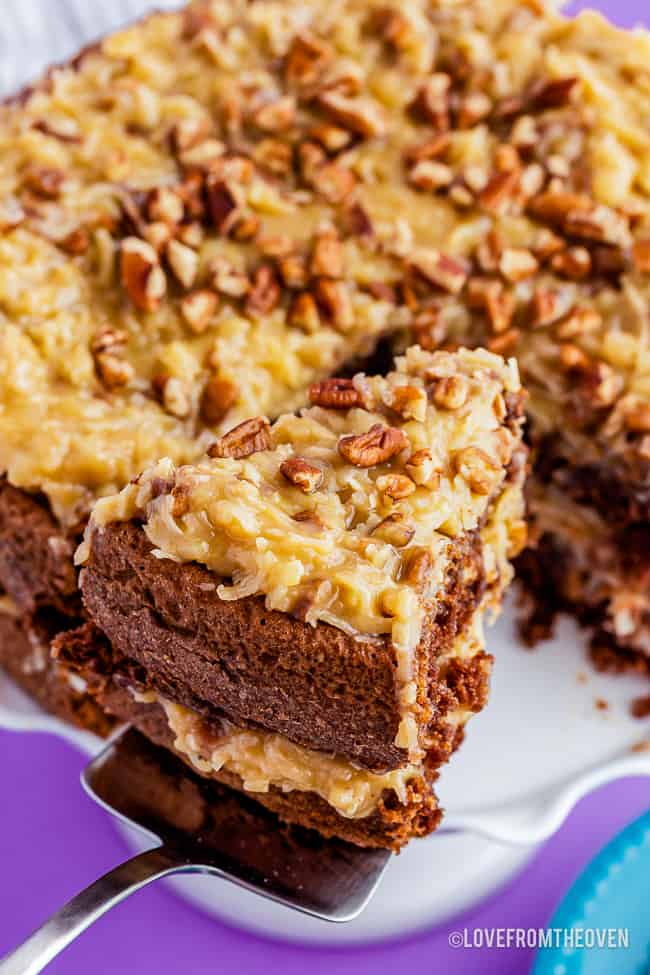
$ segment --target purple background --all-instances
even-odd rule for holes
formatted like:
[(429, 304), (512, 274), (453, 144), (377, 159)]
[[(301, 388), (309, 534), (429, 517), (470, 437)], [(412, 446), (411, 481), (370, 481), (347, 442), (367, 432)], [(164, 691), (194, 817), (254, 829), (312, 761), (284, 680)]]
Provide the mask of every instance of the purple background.
[[(451, 972), (466, 975), (497, 971), (502, 975), (528, 972), (532, 959), (531, 952), (512, 950), (452, 950), (447, 943), (448, 932), (459, 927), (543, 926), (575, 877), (602, 845), (631, 820), (650, 807), (650, 781), (636, 779), (611, 784), (581, 802), (558, 833), (544, 847), (529, 867), (508, 887), (472, 913), (449, 925), (405, 940), (373, 948), (323, 949), (296, 947), (251, 936), (207, 918), (158, 885), (140, 893), (102, 919), (50, 968), (59, 975), (100, 975), (118, 972), (157, 975), (227, 971), (232, 967), (249, 975), (282, 971), (283, 975), (335, 972), (339, 975), (368, 975), (386, 971)], [(77, 781), (84, 761), (76, 751), (53, 737), (0, 732), (0, 772), (3, 784), (0, 796), (0, 957), (82, 887), (119, 862), (128, 852), (108, 817), (83, 794)], [(602, 0), (592, 3), (573, 3), (571, 11), (594, 5), (625, 27), (648, 18), (646, 0)]]

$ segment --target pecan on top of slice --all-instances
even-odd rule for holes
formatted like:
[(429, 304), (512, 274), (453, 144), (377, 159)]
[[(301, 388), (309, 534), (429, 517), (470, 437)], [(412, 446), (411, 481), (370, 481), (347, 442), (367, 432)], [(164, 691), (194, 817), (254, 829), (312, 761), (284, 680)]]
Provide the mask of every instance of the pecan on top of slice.
[(343, 437), (339, 440), (338, 447), (339, 454), (348, 462), (358, 467), (368, 468), (385, 462), (410, 445), (405, 431), (376, 423), (366, 433), (359, 435), (352, 435)]
[(355, 387), (352, 379), (335, 377), (313, 383), (309, 390), (309, 399), (312, 404), (331, 409), (348, 409), (362, 405), (362, 398), (359, 392)]
[(234, 427), (211, 445), (206, 453), (212, 458), (223, 458), (242, 459), (254, 453), (270, 449), (272, 445), (269, 420), (263, 416), (258, 416), (244, 421)]

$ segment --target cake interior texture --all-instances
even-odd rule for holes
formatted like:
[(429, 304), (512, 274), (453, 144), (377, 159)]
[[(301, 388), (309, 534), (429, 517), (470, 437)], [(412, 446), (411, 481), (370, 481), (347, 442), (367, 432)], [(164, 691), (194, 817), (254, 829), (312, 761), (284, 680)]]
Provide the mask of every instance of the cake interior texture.
[[(286, 416), (306, 405), (310, 386), (352, 373), (384, 342), (396, 352), (477, 347), (517, 360), (525, 388), (532, 471), (528, 484), (529, 544), (517, 563), (531, 603), (527, 635), (544, 635), (557, 608), (568, 609), (591, 627), (595, 658), (603, 668), (650, 670), (650, 363), (648, 317), (650, 290), (650, 35), (619, 31), (594, 12), (567, 19), (537, 0), (408, 0), (398, 6), (381, 0), (213, 1), (150, 17), (99, 42), (0, 108), (0, 586), (0, 622), (13, 637), (2, 648), (2, 664), (37, 698), (61, 712), (66, 694), (77, 695), (68, 712), (86, 721), (83, 695), (46, 653), (35, 674), (32, 641), (87, 621), (72, 557), (92, 509), (165, 457), (175, 469), (202, 464), (206, 449), (243, 420)], [(374, 717), (385, 738), (354, 754), (370, 762), (390, 756), (388, 712)], [(124, 526), (105, 530), (118, 552), (141, 551)], [(361, 391), (343, 385), (334, 398), (352, 414)], [(456, 564), (474, 560), (469, 535), (457, 549)], [(322, 616), (315, 626), (343, 630)], [(296, 608), (279, 605), (273, 611), (287, 617)]]

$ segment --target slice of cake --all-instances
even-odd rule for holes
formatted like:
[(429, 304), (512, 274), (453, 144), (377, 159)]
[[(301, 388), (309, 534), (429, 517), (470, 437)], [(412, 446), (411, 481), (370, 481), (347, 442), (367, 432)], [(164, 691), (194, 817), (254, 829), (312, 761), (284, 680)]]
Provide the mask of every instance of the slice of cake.
[(199, 770), (255, 795), (286, 819), (364, 844), (394, 846), (434, 828), (440, 816), (430, 786), (437, 770), (461, 740), (466, 719), (485, 703), (491, 660), (483, 647), (482, 618), (487, 609), (497, 610), (512, 573), (509, 560), (524, 544), (522, 486), (526, 455), (521, 443), (522, 399), (516, 367), (487, 352), (429, 353), (413, 346), (386, 377), (356, 376), (317, 383), (310, 390), (311, 407), (269, 423), (263, 416), (243, 421), (211, 445), (207, 459), (182, 467), (166, 459), (150, 467), (120, 493), (97, 502), (79, 556), (84, 606), (94, 624), (58, 643), (58, 663), (81, 675), (104, 708), (174, 749)]

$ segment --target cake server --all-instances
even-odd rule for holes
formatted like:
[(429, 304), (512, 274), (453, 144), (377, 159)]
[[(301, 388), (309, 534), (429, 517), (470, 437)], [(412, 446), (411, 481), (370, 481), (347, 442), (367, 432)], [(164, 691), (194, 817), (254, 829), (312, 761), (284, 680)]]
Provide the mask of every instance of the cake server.
[(366, 850), (338, 840), (325, 840), (313, 832), (281, 825), (275, 816), (241, 794), (195, 775), (172, 754), (153, 745), (128, 726), (116, 734), (82, 772), (82, 783), (91, 797), (120, 820), (158, 840), (158, 844), (110, 871), (69, 901), (22, 944), (0, 962), (0, 975), (36, 975), (96, 919), (129, 895), (160, 878), (183, 873), (207, 874), (228, 880), (289, 907), (324, 920), (339, 922), (351, 921), (364, 909), (380, 881), (391, 855), (386, 850)]

